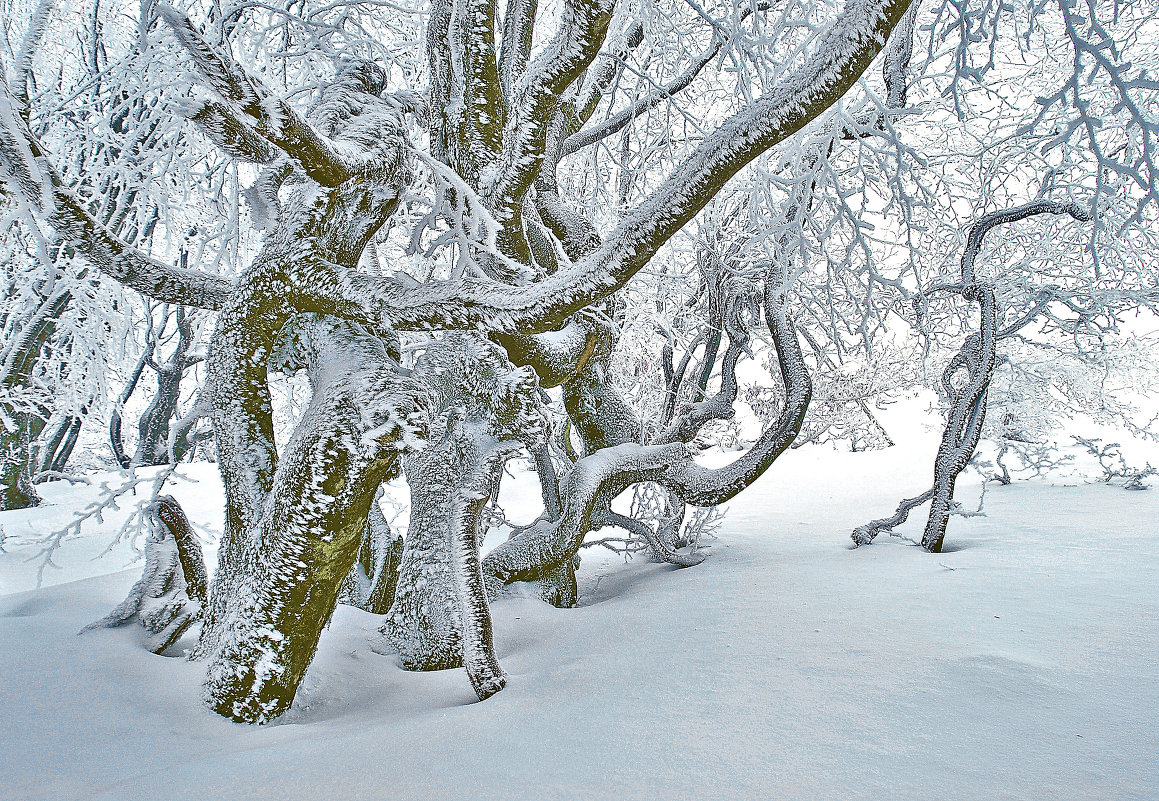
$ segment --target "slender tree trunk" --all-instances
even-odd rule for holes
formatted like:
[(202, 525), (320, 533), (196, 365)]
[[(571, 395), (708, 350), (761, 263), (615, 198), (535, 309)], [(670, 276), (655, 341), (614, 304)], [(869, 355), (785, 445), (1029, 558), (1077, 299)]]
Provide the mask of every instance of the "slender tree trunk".
[(175, 443), (174, 453), (170, 455), (169, 444), (170, 425), (176, 415), (181, 393), (181, 384), (186, 364), (188, 350), (192, 343), (192, 329), (184, 307), (179, 306), (176, 313), (178, 339), (175, 351), (164, 364), (153, 364), (157, 375), (157, 388), (152, 400), (138, 423), (139, 438), (136, 452), (132, 460), (133, 465), (152, 466), (177, 462), (189, 447), (184, 441)]
[(4, 415), (7, 419), (0, 421), (0, 511), (20, 509), (39, 505), (40, 499), (33, 486), (31, 452), (32, 444), (44, 426), (43, 418), (27, 412), (17, 412)]
[[(964, 296), (978, 302), (980, 311), (980, 332), (969, 336), (958, 354), (944, 372), (943, 383), (953, 402), (935, 463), (930, 513), (922, 539), (922, 546), (934, 553), (941, 552), (952, 507), (956, 479), (969, 463), (980, 441), (986, 410), (988, 389), (996, 364), (997, 306), (993, 289), (984, 284), (975, 284), (965, 289)], [(967, 372), (967, 383), (958, 391), (952, 385), (952, 378), (960, 369)]]
[(376, 615), (386, 615), (393, 604), (403, 549), (403, 537), (395, 535), (377, 503), (383, 491), (381, 487), (370, 507), (366, 530), (355, 565), (345, 581), (340, 594), (340, 601)]
[(59, 473), (64, 471), (77, 443), (88, 408), (87, 403), (79, 415), (69, 415), (58, 422), (52, 435), (45, 438), (41, 449), (40, 466), (41, 470)]
[[(33, 475), (37, 467), (33, 452), (34, 446), (42, 433), (51, 410), (40, 402), (31, 401), (22, 408), (0, 408), (0, 511), (38, 505), (40, 499), (33, 487)], [(10, 392), (32, 392), (32, 381), (45, 346), (55, 333), (57, 321), (71, 304), (72, 296), (68, 291), (59, 291), (46, 298), (5, 353), (3, 363), (0, 367), (0, 386)]]

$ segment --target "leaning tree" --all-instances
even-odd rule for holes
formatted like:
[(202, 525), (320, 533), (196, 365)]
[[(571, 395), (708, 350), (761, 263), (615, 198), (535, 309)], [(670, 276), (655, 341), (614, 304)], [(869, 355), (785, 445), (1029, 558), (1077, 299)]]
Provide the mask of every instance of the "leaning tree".
[[(215, 313), (201, 405), (212, 421), (227, 507), (218, 563), (208, 593), (165, 595), (172, 621), (145, 614), (154, 630), (169, 633), (200, 617), (203, 626), (193, 657), (207, 662), (206, 700), (218, 713), (238, 721), (266, 722), (288, 709), (340, 598), (385, 616), (383, 629), (410, 668), (464, 666), (480, 699), (501, 690), (506, 680), (493, 649), (487, 600), (514, 582), (532, 582), (552, 604), (576, 603), (576, 554), (590, 531), (615, 525), (642, 539), (658, 559), (689, 566), (703, 557), (679, 547), (686, 508), (718, 506), (751, 485), (798, 436), (812, 397), (811, 371), (830, 363), (826, 342), (802, 330), (813, 355), (803, 352), (793, 314), (795, 280), (808, 266), (808, 221), (832, 218), (826, 236), (870, 209), (856, 206), (833, 176), (846, 143), (886, 141), (894, 164), (914, 154), (898, 136), (917, 25), (909, 0), (848, 0), (843, 7), (789, 1), (710, 6), (574, 0), (543, 10), (532, 0), (435, 0), (395, 19), (354, 2), (272, 11), (206, 3), (187, 12), (147, 2), (140, 11), (139, 40), (188, 82), (155, 90), (161, 112), (179, 111), (246, 176), (250, 225), (265, 232), (235, 278), (181, 265), (172, 247), (147, 252), (116, 236), (37, 134), (27, 63), (0, 93), (0, 183), (8, 200), (111, 278), (156, 301)], [(641, 416), (616, 381), (633, 277), (677, 269), (681, 247), (694, 265), (688, 304), (704, 324), (671, 324), (671, 301), (655, 298), (661, 385), (653, 414)], [(763, 339), (771, 344), (779, 396), (759, 437), (730, 465), (712, 470), (695, 461), (690, 443), (710, 424), (733, 417), (741, 389), (736, 366)], [(483, 557), (478, 546), (505, 460), (519, 451), (531, 456), (543, 490), (543, 514)], [(931, 45), (923, 69), (971, 75), (970, 43), (997, 39), (1000, 18), (946, 3), (926, 27), (961, 40), (962, 54)], [(311, 392), (287, 442), (276, 440), (271, 384), (293, 374), (307, 375)], [(383, 483), (401, 473), (411, 487), (410, 526), (403, 542), (394, 537), (375, 500)], [(658, 488), (656, 525), (612, 507), (623, 491), (643, 483)], [(176, 541), (154, 549), (174, 572), (190, 560)], [(879, 92), (861, 80), (889, 40)], [(851, 245), (843, 265), (879, 266)], [(407, 49), (421, 26), (426, 51)], [(737, 185), (750, 187), (747, 201), (728, 198)], [(171, 586), (198, 587), (195, 570)], [(909, 183), (882, 181), (904, 196)], [(687, 232), (708, 231), (689, 247)], [(275, 13), (276, 26), (254, 20)]]

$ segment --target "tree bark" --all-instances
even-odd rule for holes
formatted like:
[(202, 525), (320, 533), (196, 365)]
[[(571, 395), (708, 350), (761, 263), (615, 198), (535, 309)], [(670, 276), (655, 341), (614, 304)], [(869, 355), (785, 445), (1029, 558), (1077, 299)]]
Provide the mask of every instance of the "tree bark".
[(244, 722), (267, 722), (288, 709), (316, 649), (320, 633), (332, 614), (341, 588), (358, 555), (376, 490), (398, 470), (398, 451), (413, 434), (407, 430), (423, 394), (410, 379), (399, 375), (378, 338), (362, 336), (345, 324), (317, 318), (297, 333), (308, 342), (314, 396), (279, 463), (266, 500), (245, 537), (231, 531), (213, 587), (215, 596), (199, 649), (209, 662), (205, 692), (208, 703), (222, 715)]
[(159, 496), (150, 510), (151, 529), (145, 550), (145, 566), (141, 579), (134, 585), (126, 599), (104, 618), (89, 625), (86, 629), (120, 626), (132, 620), (138, 620), (145, 630), (147, 649), (158, 655), (172, 646), (193, 623), (200, 619), (206, 601), (208, 586), (206, 570), (200, 546), (179, 503), (170, 496)]
[[(414, 368), (441, 403), (433, 429), (444, 433), (423, 452), (405, 456), (405, 471), (411, 491), (411, 511), (394, 603), (382, 631), (399, 651), (404, 668), (423, 670), (442, 669), (466, 664), (481, 695), (490, 694), (487, 676), (497, 676), (483, 652), (488, 650), (490, 622), (479, 564), (478, 540), (483, 534), (481, 514), (502, 469), (503, 459), (523, 442), (532, 450), (542, 441), (544, 426), (539, 408), (538, 385), (532, 370), (511, 366), (499, 348), (481, 339), (454, 334), (430, 346)], [(480, 661), (464, 664), (465, 653)]]

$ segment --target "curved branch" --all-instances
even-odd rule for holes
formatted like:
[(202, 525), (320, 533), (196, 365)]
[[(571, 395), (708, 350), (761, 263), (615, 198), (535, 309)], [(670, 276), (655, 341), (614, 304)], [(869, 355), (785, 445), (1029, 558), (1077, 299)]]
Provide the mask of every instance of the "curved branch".
[[(369, 152), (352, 157), (350, 148), (339, 148), (282, 100), (276, 97), (230, 57), (206, 42), (187, 15), (162, 2), (158, 11), (194, 60), (198, 69), (217, 93), (228, 103), (236, 107), (246, 119), (238, 118), (227, 104), (207, 104), (193, 116), (202, 125), (209, 124), (209, 135), (229, 152), (231, 147), (252, 153), (246, 157), (265, 163), (269, 151), (258, 146), (257, 136), (288, 154), (311, 179), (325, 187), (336, 187), (369, 166), (374, 157)], [(369, 62), (347, 64), (339, 76), (357, 80), (365, 91), (377, 96), (381, 91), (385, 82), (385, 72)]]
[(558, 34), (539, 56), (532, 61), (517, 90), (518, 104), (510, 109), (503, 135), (503, 147), (495, 165), (498, 178), (492, 186), (481, 187), (496, 217), (503, 225), (501, 242), (513, 255), (527, 257), (527, 247), (522, 234), (521, 203), (538, 175), (543, 161), (544, 144), (561, 95), (584, 71), (597, 55), (602, 44), (614, 9), (614, 0), (576, 0), (565, 4)]
[(714, 197), (735, 173), (767, 149), (790, 136), (830, 107), (854, 84), (880, 50), (889, 31), (909, 5), (910, 0), (850, 0), (841, 16), (820, 36), (815, 55), (805, 66), (786, 77), (777, 87), (728, 120), (707, 139), (591, 253), (573, 265), (530, 286), (514, 287), (473, 278), (414, 287), (384, 278), (354, 273), (348, 279), (349, 298), (388, 326), (401, 330), (453, 328), (498, 330), (514, 333), (538, 333), (560, 326), (570, 314), (618, 290), (654, 256), (658, 249)]
[(103, 272), (124, 285), (156, 300), (208, 309), (221, 309), (232, 291), (232, 284), (224, 279), (195, 271), (164, 264), (144, 254), (122, 240), (90, 214), (66, 186), (59, 174), (46, 160), (45, 152), (25, 122), (16, 112), (16, 107), (6, 87), (0, 83), (0, 191), (14, 191), (46, 220), (55, 231)]
[(774, 288), (771, 272), (766, 279), (764, 306), (767, 320), (777, 353), (779, 372), (785, 388), (785, 404), (776, 421), (766, 429), (750, 449), (730, 465), (716, 469), (705, 468), (689, 459), (669, 470), (660, 482), (681, 495), (687, 502), (697, 506), (714, 506), (729, 500), (752, 484), (789, 447), (800, 432), (812, 394), (812, 385), (794, 325), (788, 316), (785, 306), (786, 286), (781, 282)]
[(883, 532), (892, 532), (892, 529), (906, 522), (911, 511), (931, 499), (935, 490), (932, 488), (913, 498), (903, 500), (893, 515), (887, 518), (877, 519), (856, 528), (851, 536), (856, 546), (868, 544), (879, 534)]
[(985, 215), (971, 228), (961, 262), (961, 274), (963, 288), (975, 282), (974, 265), (984, 239), (994, 228), (1022, 220), (1037, 215), (1047, 213), (1056, 215), (1067, 214), (1080, 222), (1089, 222), (1092, 218), (1091, 214), (1076, 203), (1045, 200), (1036, 200), (1015, 208), (993, 212)]
[[(646, 446), (631, 443), (607, 448), (579, 460), (563, 481), (564, 511), (558, 521), (541, 520), (495, 548), (482, 560), (483, 572), (495, 591), (496, 586), (513, 582), (539, 580), (570, 561), (589, 531), (611, 522), (606, 512), (607, 504), (629, 486), (640, 481), (659, 480), (672, 462), (687, 455), (687, 448), (681, 443), (661, 446)], [(562, 605), (571, 605), (575, 599), (563, 599)]]
[(624, 529), (642, 539), (647, 543), (655, 558), (666, 563), (673, 564), (679, 567), (689, 567), (697, 565), (704, 561), (705, 555), (701, 553), (683, 554), (673, 548), (648, 525), (644, 522), (615, 512), (607, 512), (607, 518), (609, 523)]

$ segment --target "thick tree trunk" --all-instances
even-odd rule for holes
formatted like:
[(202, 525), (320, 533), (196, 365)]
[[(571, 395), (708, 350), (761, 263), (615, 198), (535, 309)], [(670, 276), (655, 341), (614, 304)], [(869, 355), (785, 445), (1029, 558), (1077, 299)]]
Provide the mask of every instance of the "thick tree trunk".
[(481, 456), (477, 444), (469, 438), (458, 439), (453, 437), (420, 453), (406, 456), (404, 469), (411, 495), (410, 521), (405, 541), (394, 602), (381, 631), (399, 652), (402, 664), (407, 670), (438, 670), (462, 666), (461, 617), (450, 528), (460, 487), (476, 468)]
[[(542, 423), (538, 413), (538, 388), (531, 370), (514, 368), (495, 345), (465, 335), (452, 335), (430, 347), (415, 369), (442, 401), (438, 430), (445, 432), (441, 441), (405, 458), (405, 471), (411, 491), (411, 514), (393, 606), (382, 631), (399, 651), (404, 667), (420, 670), (444, 669), (464, 664), (464, 631), (478, 642), (474, 654), (489, 637), (490, 625), (480, 568), (477, 539), (482, 535), (481, 513), (502, 470), (503, 458), (521, 441), (534, 449), (542, 438)], [(469, 672), (495, 673), (485, 664), (466, 665)], [(490, 695), (485, 679), (475, 689)]]
[(295, 332), (307, 344), (314, 396), (277, 467), (272, 486), (252, 531), (223, 547), (211, 617), (203, 633), (201, 651), (210, 658), (205, 691), (209, 704), (222, 715), (244, 722), (266, 722), (288, 709), (315, 651), (321, 631), (331, 617), (342, 586), (358, 555), (376, 491), (397, 469), (397, 452), (417, 394), (411, 381), (395, 373), (396, 366), (377, 339), (358, 335), (347, 326), (330, 320), (314, 320)]

